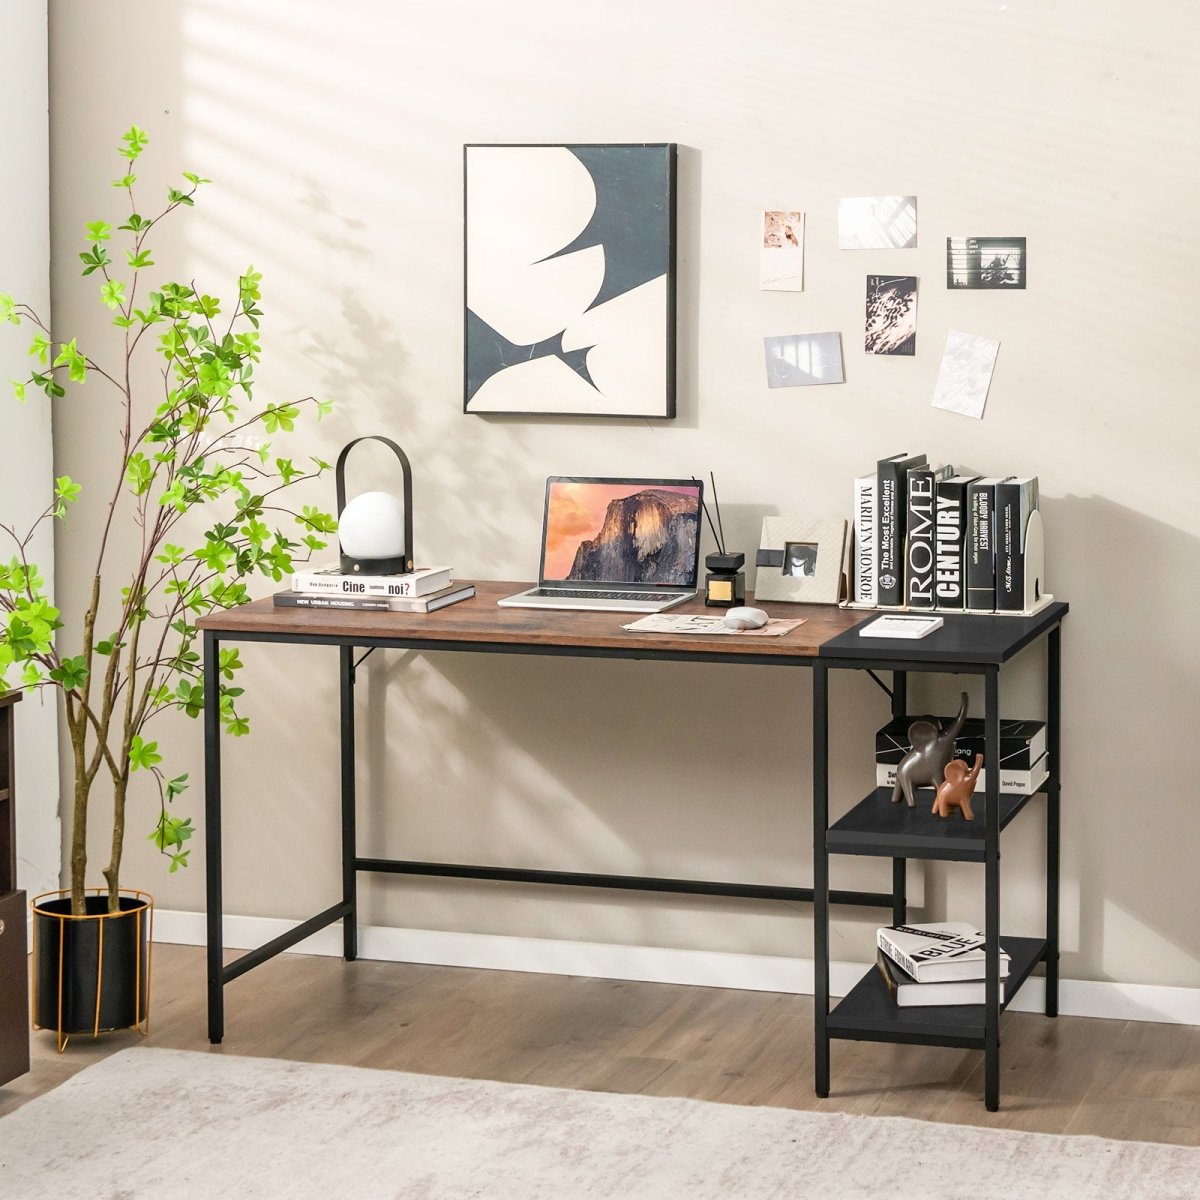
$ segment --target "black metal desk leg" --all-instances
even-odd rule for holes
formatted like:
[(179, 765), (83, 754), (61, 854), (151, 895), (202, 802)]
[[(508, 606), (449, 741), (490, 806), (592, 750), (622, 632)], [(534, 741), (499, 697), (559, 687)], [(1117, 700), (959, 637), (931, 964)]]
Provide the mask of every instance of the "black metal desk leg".
[(219, 639), (211, 632), (204, 632), (203, 638), (206, 892), (208, 1035), (211, 1043), (218, 1044), (223, 1040), (224, 1024), (222, 960), (223, 950), (221, 831), (221, 791)]
[(999, 838), (1000, 723), (998, 667), (988, 667), (985, 679), (985, 762), (987, 777), (985, 796), (985, 1027), (985, 1108), (993, 1112), (999, 1109), (999, 923), (1000, 919)]
[[(893, 858), (892, 863), (892, 893), (893, 897), (892, 922), (895, 926), (907, 923), (906, 872), (907, 860), (903, 858)], [(892, 676), (893, 683), (891, 707), (893, 719), (907, 716), (907, 671), (893, 671)]]
[(829, 920), (829, 879), (826, 837), (828, 821), (828, 673), (825, 664), (818, 662), (813, 666), (813, 830), (814, 976), (815, 1042), (814, 1085), (817, 1096), (828, 1097), (830, 1085), (830, 1041), (827, 1029), (829, 1006), (829, 964), (828, 960)]
[(355, 750), (355, 715), (354, 700), (355, 672), (353, 647), (343, 645), (340, 649), (339, 691), (340, 695), (340, 756), (342, 825), (341, 836), (343, 901), (349, 907), (342, 920), (343, 928), (344, 959), (353, 962), (357, 956), (356, 821)]
[(1047, 713), (1048, 751), (1050, 755), (1050, 778), (1047, 788), (1047, 886), (1046, 909), (1045, 1009), (1047, 1017), (1058, 1016), (1059, 970), (1061, 795), (1061, 663), (1060, 628), (1056, 626), (1048, 635), (1047, 650)]

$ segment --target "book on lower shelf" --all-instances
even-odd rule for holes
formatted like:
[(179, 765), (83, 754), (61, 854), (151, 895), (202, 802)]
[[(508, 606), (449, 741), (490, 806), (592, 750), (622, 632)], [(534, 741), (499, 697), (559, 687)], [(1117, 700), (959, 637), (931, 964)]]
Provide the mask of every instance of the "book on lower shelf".
[(410, 572), (390, 575), (360, 575), (344, 572), (339, 563), (296, 572), (292, 577), (291, 590), (295, 592), (346, 596), (413, 597), (425, 596), (446, 589), (452, 582), (452, 568), (443, 566), (418, 568)]
[[(983, 979), (986, 968), (985, 938), (972, 925), (962, 922), (937, 923), (883, 927), (877, 930), (877, 948), (881, 950), (916, 982), (925, 983)], [(999, 962), (999, 975), (1003, 979), (1010, 973), (1010, 956), (1001, 948)]]
[(453, 584), (440, 590), (423, 596), (332, 595), (285, 590), (275, 593), (273, 600), (274, 606), (281, 607), (355, 611), (386, 611), (410, 613), (429, 613), (475, 596), (474, 584)]
[[(953, 1005), (984, 1004), (986, 1000), (986, 982), (982, 979), (918, 983), (881, 949), (877, 949), (876, 966), (890, 995), (899, 1007), (927, 1007)], [(999, 997), (1002, 1004), (1005, 999), (1005, 978), (999, 980)]]

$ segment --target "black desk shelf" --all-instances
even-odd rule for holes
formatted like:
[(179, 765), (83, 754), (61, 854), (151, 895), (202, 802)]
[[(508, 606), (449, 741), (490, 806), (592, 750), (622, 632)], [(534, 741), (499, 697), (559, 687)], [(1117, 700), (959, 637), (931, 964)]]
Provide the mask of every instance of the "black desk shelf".
[[(1013, 959), (1007, 992), (1010, 1000), (1038, 964), (1045, 964), (1045, 1015), (1056, 1016), (1058, 999), (1061, 720), (1060, 626), (1069, 606), (1056, 601), (1029, 617), (974, 617), (945, 615), (943, 627), (921, 640), (863, 638), (854, 628), (825, 641), (814, 669), (813, 742), (814, 763), (815, 1089), (819, 1096), (829, 1096), (831, 1039), (873, 1040), (981, 1049), (985, 1055), (984, 1098), (988, 1111), (999, 1109), (999, 1018), (1007, 1003), (1000, 1000), (999, 953), (1002, 944)], [(1045, 641), (1046, 723), (1049, 776), (1042, 786), (1046, 827), (1046, 918), (1044, 938), (1000, 938), (1000, 833), (1035, 797), (999, 793), (999, 772), (989, 772), (987, 789), (973, 797), (974, 821), (966, 822), (959, 813), (944, 819), (932, 814), (932, 791), (919, 792), (917, 808), (891, 802), (892, 788), (877, 788), (830, 825), (829, 814), (829, 672), (836, 670), (869, 671), (891, 696), (891, 717), (906, 716), (908, 672), (982, 675), (984, 686), (985, 765), (1000, 762), (1000, 669), (1024, 649)], [(874, 967), (834, 1008), (829, 994), (830, 855), (879, 856), (892, 860), (892, 925), (908, 922), (906, 874), (908, 859), (971, 862), (984, 867), (985, 1004), (902, 1009), (895, 1004)], [(874, 672), (891, 672), (891, 689)], [(929, 922), (947, 914), (925, 914), (922, 919)]]
[[(843, 1039), (874, 1040), (984, 1049), (986, 1006), (982, 1004), (901, 1008), (893, 1001), (877, 968), (872, 968), (829, 1014), (828, 1026), (831, 1033)], [(1011, 958), (1010, 975), (1006, 983), (1006, 997), (1000, 1007), (1005, 1008), (1046, 953), (1047, 943), (1044, 939), (1001, 937), (1000, 942)]]
[[(829, 853), (983, 863), (986, 855), (985, 819), (985, 796), (980, 792), (973, 798), (974, 820), (966, 821), (957, 813), (945, 819), (931, 813), (933, 790), (919, 790), (917, 808), (909, 808), (905, 802), (891, 803), (891, 788), (878, 788), (831, 826), (826, 833), (826, 846)], [(1026, 806), (1031, 796), (1005, 793), (999, 797), (1001, 831)]]

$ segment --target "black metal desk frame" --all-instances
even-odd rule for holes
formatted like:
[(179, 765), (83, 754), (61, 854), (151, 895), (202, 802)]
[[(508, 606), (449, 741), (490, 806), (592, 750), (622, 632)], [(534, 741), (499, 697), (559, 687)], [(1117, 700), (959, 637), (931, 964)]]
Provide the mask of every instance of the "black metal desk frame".
[[(841, 1026), (829, 1006), (828, 922), (830, 904), (889, 909), (896, 924), (906, 919), (906, 858), (956, 856), (885, 846), (847, 851), (892, 857), (892, 892), (834, 890), (829, 887), (828, 672), (840, 669), (866, 670), (890, 694), (893, 716), (905, 713), (907, 672), (918, 671), (983, 674), (986, 692), (986, 762), (999, 759), (999, 663), (900, 657), (913, 644), (882, 643), (867, 656), (844, 657), (837, 651), (855, 631), (826, 641), (817, 657), (790, 657), (655, 649), (643, 644), (621, 648), (337, 635), (326, 633), (204, 629), (203, 633), (208, 1035), (214, 1045), (224, 1038), (224, 985), (339, 920), (343, 927), (343, 957), (352, 962), (358, 954), (357, 876), (368, 872), (813, 903), (815, 920), (816, 1092), (828, 1096), (830, 1038), (841, 1037), (983, 1048), (986, 1056), (985, 1102), (993, 1112), (999, 1103), (999, 864), (998, 772), (989, 772), (984, 824), (987, 961), (985, 1020), (982, 1034), (916, 1035), (901, 1028), (879, 1031)], [(809, 888), (385, 859), (359, 855), (356, 836), (355, 687), (358, 665), (376, 649), (489, 653), (806, 668), (813, 670), (814, 882)], [(221, 744), (219, 709), (219, 652), (224, 641), (337, 647), (339, 651), (340, 771), (342, 900), (228, 964), (223, 962), (223, 914)], [(1051, 777), (1047, 785), (1047, 935), (1034, 961), (1046, 962), (1046, 1015), (1057, 1013), (1059, 809), (1059, 622), (1067, 607), (1059, 604), (1054, 620), (1045, 620), (1005, 657), (1048, 631), (1047, 719)], [(889, 690), (875, 672), (892, 671), (893, 685)]]

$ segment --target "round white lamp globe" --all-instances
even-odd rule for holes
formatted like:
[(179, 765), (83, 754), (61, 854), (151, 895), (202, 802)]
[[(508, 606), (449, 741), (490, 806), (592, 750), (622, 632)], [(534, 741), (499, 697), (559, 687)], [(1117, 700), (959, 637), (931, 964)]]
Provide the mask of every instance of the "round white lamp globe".
[(378, 491), (369, 491), (354, 497), (344, 507), (339, 518), (338, 535), (342, 553), (352, 558), (368, 560), (402, 558), (408, 550), (405, 544), (405, 518), (403, 501), (394, 495)]

